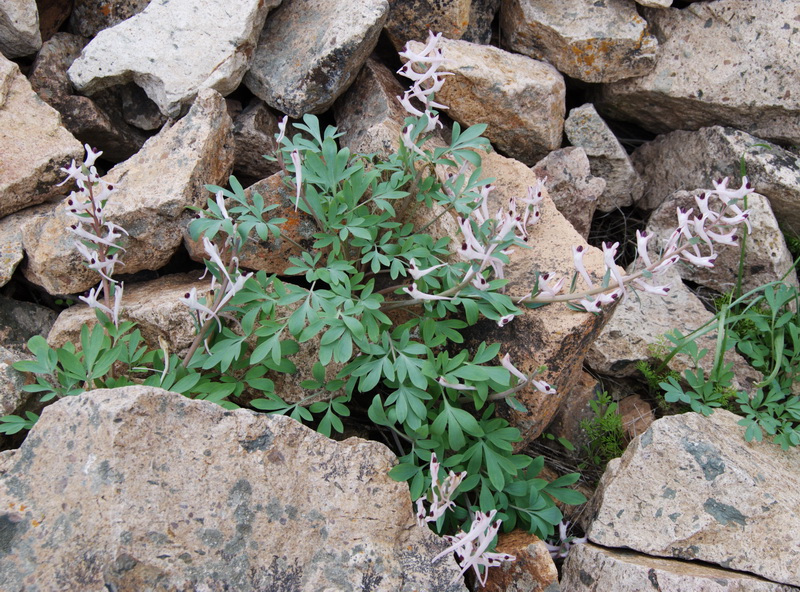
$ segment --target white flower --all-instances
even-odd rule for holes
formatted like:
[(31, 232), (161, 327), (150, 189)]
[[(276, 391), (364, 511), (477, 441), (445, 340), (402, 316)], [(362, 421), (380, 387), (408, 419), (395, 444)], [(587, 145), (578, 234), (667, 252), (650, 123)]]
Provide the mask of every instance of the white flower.
[(418, 290), (416, 283), (412, 283), (411, 289), (408, 287), (404, 287), (401, 289), (414, 299), (427, 300), (451, 300), (451, 298), (443, 296), (435, 295), (424, 293)]

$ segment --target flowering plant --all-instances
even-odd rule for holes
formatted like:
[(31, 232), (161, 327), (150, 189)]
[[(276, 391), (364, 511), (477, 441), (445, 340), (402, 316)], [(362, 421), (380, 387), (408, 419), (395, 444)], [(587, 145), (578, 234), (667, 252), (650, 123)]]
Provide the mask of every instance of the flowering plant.
[[(722, 204), (697, 203), (701, 216), (690, 219), (691, 212), (679, 212), (679, 227), (660, 255), (650, 258), (646, 234), (639, 235), (642, 269), (625, 275), (614, 264), (618, 244), (604, 245), (605, 278), (594, 283), (582, 263), (586, 246), (575, 246), (573, 279), (540, 272), (526, 297), (514, 299), (504, 292), (510, 249), (525, 248), (531, 226), (542, 223), (543, 182), (490, 212), (491, 183), (481, 178), (480, 151), (489, 148), (482, 124), (464, 130), (454, 122), (449, 145), (431, 149), (428, 140), (441, 123), (434, 98), (449, 73), (439, 70), (446, 62), (437, 46), (439, 36), (431, 35), (422, 50), (402, 52), (408, 63), (399, 71), (413, 82), (400, 101), (408, 112), (396, 152), (385, 156), (354, 154), (338, 145), (336, 128), (321, 129), (315, 116), (306, 115), (290, 137), (286, 118), (279, 125), (277, 160), (294, 195), (294, 208), (312, 220), (317, 229), (310, 246), (301, 245), (282, 275), (296, 277), (293, 283), (265, 273), (241, 272), (240, 251), (254, 233), (263, 241), (272, 235), (291, 240), (279, 227), (286, 220), (267, 216), (272, 208), (257, 192), (250, 197), (233, 177), (228, 188), (208, 186), (213, 195), (189, 227), (192, 238), (202, 240), (213, 289), (203, 298), (193, 289), (182, 300), (197, 327), (196, 339), (183, 359), (166, 348), (146, 349), (132, 323), (120, 322), (122, 285), (117, 289), (112, 278), (124, 232), (102, 217), (110, 188), (92, 170), (97, 153), (90, 151), (85, 166), (66, 170), (82, 190), (97, 185), (100, 193), (70, 205), (79, 219), (72, 231), (82, 240), (87, 264), (102, 277), (102, 298), (95, 289), (83, 300), (113, 321), (82, 339), (85, 362), (102, 358), (106, 372), (96, 372), (67, 392), (40, 375), (40, 388), (61, 396), (100, 386), (111, 387), (138, 381), (235, 407), (229, 399), (249, 394), (251, 407), (309, 422), (326, 435), (341, 431), (352, 409), (362, 410), (401, 459), (390, 476), (408, 482), (422, 522), (453, 535), (451, 549), (460, 559), (463, 572), (472, 567), (483, 583), (488, 567), (511, 558), (491, 552), (497, 530), (522, 527), (546, 539), (563, 518), (554, 500), (580, 504), (586, 498), (569, 488), (580, 476), (567, 475), (549, 483), (537, 477), (545, 460), (513, 452), (521, 433), (493, 413), (498, 404), (525, 411), (514, 395), (527, 388), (549, 397), (556, 390), (534, 374), (522, 373), (499, 344), (481, 343), (471, 350), (461, 349), (461, 330), (485, 317), (504, 327), (527, 309), (561, 301), (578, 311), (596, 313), (636, 288), (665, 293), (669, 287), (652, 284), (664, 270), (681, 259), (700, 265), (714, 264), (713, 244), (735, 241), (734, 228), (748, 220), (723, 182), (714, 189)], [(315, 343), (317, 360), (301, 385), (309, 395), (290, 403), (274, 388), (277, 375), (298, 372), (290, 356)], [(41, 338), (29, 345), (37, 360), (18, 364), (18, 369), (45, 375), (60, 365), (75, 368), (70, 350), (61, 361)], [(434, 238), (427, 233), (436, 217), (454, 215), (460, 236)], [(405, 214), (422, 208), (432, 214), (422, 223)], [(119, 362), (125, 362), (119, 377), (109, 370)], [(449, 474), (440, 481), (440, 467)]]

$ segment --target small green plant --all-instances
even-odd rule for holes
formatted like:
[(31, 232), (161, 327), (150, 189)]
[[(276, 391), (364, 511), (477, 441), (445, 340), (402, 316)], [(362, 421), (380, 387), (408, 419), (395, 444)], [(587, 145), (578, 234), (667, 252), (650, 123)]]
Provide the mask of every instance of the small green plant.
[(609, 461), (622, 455), (625, 449), (625, 435), (622, 423), (622, 419), (618, 411), (618, 405), (607, 392), (602, 392), (589, 403), (594, 416), (590, 419), (581, 420), (580, 425), (586, 434), (588, 442), (585, 448), (586, 455), (589, 461), (596, 466), (601, 467), (605, 466)]

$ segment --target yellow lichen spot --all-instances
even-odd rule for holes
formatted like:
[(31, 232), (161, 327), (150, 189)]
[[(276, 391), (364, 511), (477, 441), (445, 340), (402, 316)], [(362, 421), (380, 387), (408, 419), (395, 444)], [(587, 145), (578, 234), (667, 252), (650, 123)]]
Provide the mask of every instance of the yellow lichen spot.
[(37, 520), (32, 520), (31, 524), (32, 524), (33, 527), (37, 527), (41, 525), (41, 522)]

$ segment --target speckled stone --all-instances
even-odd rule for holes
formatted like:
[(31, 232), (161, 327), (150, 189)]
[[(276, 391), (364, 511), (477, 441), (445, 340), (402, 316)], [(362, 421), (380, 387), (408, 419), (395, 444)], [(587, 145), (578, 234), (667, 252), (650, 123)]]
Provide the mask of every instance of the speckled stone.
[(416, 523), (407, 483), (394, 482), (387, 473), (397, 460), (384, 445), (355, 438), (336, 443), (286, 416), (258, 414), (242, 409), (234, 411), (152, 387), (135, 386), (112, 390), (98, 390), (62, 400), (46, 409), (20, 449), (0, 454), (0, 530), (3, 536), (0, 571), (4, 592), (65, 589), (98, 592), (112, 590), (235, 590), (239, 592), (290, 590), (300, 592), (338, 591), (409, 592), (416, 591), (467, 592), (463, 582), (450, 583), (459, 571), (452, 556), (432, 564), (431, 559), (449, 544)]

